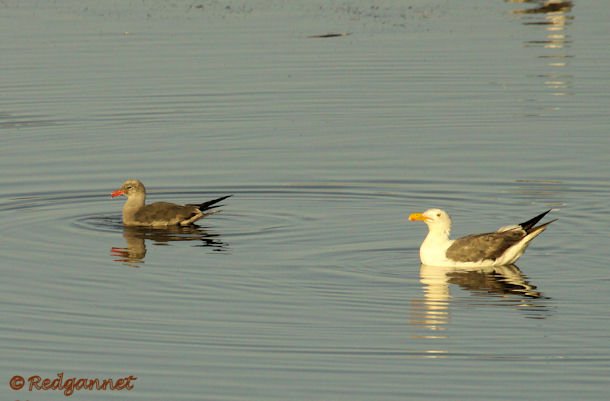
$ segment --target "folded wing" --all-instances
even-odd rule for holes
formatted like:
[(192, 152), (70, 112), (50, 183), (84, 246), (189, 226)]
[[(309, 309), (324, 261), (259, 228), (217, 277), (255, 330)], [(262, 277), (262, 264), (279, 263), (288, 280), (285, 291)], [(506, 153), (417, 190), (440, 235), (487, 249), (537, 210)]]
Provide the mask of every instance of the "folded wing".
[(446, 256), (450, 259), (460, 262), (477, 262), (483, 260), (496, 260), (504, 254), (506, 250), (520, 242), (527, 234), (524, 230), (518, 228), (508, 231), (479, 234), (466, 236), (455, 240), (451, 246), (447, 249)]

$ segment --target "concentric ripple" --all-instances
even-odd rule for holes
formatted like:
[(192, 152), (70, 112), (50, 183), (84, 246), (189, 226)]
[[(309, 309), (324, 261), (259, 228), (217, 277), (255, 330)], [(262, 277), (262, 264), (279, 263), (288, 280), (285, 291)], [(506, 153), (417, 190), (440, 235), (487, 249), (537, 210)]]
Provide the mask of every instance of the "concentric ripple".
[[(510, 204), (511, 195), (505, 199), (497, 199), (497, 191), (489, 192), (487, 183), (471, 184), (469, 193), (460, 182), (431, 183), (413, 180), (387, 181), (340, 182), (267, 186), (249, 186), (214, 188), (214, 192), (190, 188), (162, 188), (149, 195), (149, 201), (194, 202), (225, 194), (235, 195), (225, 201), (221, 212), (198, 222), (199, 229), (171, 233), (158, 230), (125, 231), (121, 223), (122, 201), (111, 200), (106, 193), (92, 190), (68, 192), (27, 193), (8, 195), (0, 206), (0, 212), (3, 216), (2, 229), (13, 234), (7, 239), (9, 248), (20, 261), (25, 253), (34, 260), (51, 256), (60, 248), (63, 255), (70, 254), (86, 258), (101, 240), (111, 241), (120, 235), (166, 245), (191, 240), (193, 246), (211, 245), (210, 250), (231, 249), (226, 244), (237, 244), (248, 249), (263, 248), (269, 252), (281, 251), (287, 258), (309, 259), (323, 265), (327, 261), (367, 264), (374, 263), (384, 254), (409, 253), (407, 257), (416, 261), (415, 251), (424, 233), (423, 228), (407, 224), (406, 217), (410, 212), (434, 206), (444, 207), (457, 213), (457, 222), (469, 230), (465, 217), (476, 215), (480, 219), (482, 210), (490, 208), (489, 204), (495, 202), (496, 212), (502, 201)], [(498, 214), (488, 213), (492, 225), (504, 224)], [(478, 220), (473, 223), (473, 230), (486, 226)], [(527, 193), (522, 190), (517, 193), (522, 199)], [(510, 186), (504, 191), (509, 194), (514, 191)], [(417, 230), (415, 235), (407, 235), (407, 231)], [(520, 188), (525, 188), (527, 184), (519, 183)], [(545, 190), (549, 192), (549, 185), (545, 183)]]
[[(336, 242), (348, 243), (349, 226), (362, 221), (366, 227), (355, 231), (371, 230), (370, 218), (381, 219), (381, 215), (375, 216), (364, 210), (369, 207), (376, 210), (389, 204), (397, 208), (409, 202), (403, 195), (391, 191), (368, 188), (363, 185), (335, 185), (255, 186), (230, 188), (220, 191), (216, 188), (214, 193), (190, 188), (172, 188), (159, 190), (149, 196), (149, 201), (171, 201), (188, 203), (227, 193), (235, 195), (225, 202), (222, 212), (200, 221), (197, 229), (165, 230), (125, 230), (121, 223), (122, 201), (112, 200), (106, 194), (91, 190), (67, 192), (25, 193), (8, 195), (0, 206), (0, 212), (4, 217), (2, 225), (4, 230), (13, 233), (8, 239), (7, 248), (11, 249), (14, 257), (22, 262), (25, 255), (33, 261), (53, 259), (54, 254), (78, 256), (85, 262), (92, 262), (89, 258), (101, 240), (110, 241), (118, 235), (148, 241), (156, 245), (190, 241), (193, 246), (210, 245), (210, 249), (228, 249), (223, 243), (243, 242), (245, 247), (302, 245), (296, 251), (319, 256), (324, 253), (332, 254), (343, 247)], [(364, 219), (352, 217), (363, 215)]]

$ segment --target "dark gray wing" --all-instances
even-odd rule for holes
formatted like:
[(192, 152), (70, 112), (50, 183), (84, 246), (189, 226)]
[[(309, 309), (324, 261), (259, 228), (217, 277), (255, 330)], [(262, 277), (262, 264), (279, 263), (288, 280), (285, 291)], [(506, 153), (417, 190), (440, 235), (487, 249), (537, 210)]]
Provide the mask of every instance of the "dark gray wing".
[(136, 213), (135, 217), (137, 221), (149, 224), (162, 221), (168, 224), (177, 224), (194, 216), (198, 213), (197, 207), (189, 205), (185, 206), (175, 204), (166, 202), (155, 202), (144, 207)]
[(470, 235), (455, 240), (453, 244), (446, 250), (446, 256), (450, 259), (460, 262), (477, 262), (483, 260), (495, 260), (501, 256), (506, 250), (517, 243), (525, 237), (526, 233), (520, 229), (514, 229), (507, 231)]

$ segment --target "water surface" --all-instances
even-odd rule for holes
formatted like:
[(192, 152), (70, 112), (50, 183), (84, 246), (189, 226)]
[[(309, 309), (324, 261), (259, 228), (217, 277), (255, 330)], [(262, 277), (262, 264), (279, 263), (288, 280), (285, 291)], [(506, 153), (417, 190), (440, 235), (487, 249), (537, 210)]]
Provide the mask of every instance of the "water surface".
[[(4, 1), (0, 7), (1, 92), (0, 225), (2, 229), (0, 371), (5, 383), (15, 376), (139, 377), (132, 392), (75, 393), (79, 399), (190, 400), (286, 400), (605, 399), (610, 380), (608, 237), (608, 97), (607, 6), (576, 1), (549, 11), (543, 3), (479, 2), (458, 5), (447, 1), (319, 2), (170, 2), (156, 1), (54, 2)], [(426, 227), (406, 221), (409, 213), (440, 206), (453, 214), (455, 235), (486, 231), (525, 220), (549, 208), (557, 219), (514, 266), (476, 273), (420, 267), (417, 251)], [(110, 199), (109, 193), (131, 176), (146, 183), (150, 200), (192, 203), (231, 193), (222, 212), (201, 221), (200, 228), (168, 231), (124, 229), (120, 223), (121, 200)], [(2, 399), (52, 400), (64, 396), (55, 392), (12, 391), (4, 385)], [(341, 36), (313, 38), (331, 32)]]

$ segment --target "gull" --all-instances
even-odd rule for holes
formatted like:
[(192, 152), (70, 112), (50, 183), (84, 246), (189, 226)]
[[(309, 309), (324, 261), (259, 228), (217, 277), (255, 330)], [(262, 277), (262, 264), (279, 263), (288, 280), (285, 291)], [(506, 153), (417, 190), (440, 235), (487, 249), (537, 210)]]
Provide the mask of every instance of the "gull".
[(157, 227), (180, 226), (188, 226), (200, 219), (215, 212), (207, 212), (210, 210), (219, 207), (217, 203), (233, 195), (225, 196), (204, 202), (200, 204), (190, 204), (182, 205), (166, 202), (156, 202), (145, 206), (146, 196), (146, 189), (141, 181), (134, 179), (129, 179), (122, 184), (120, 188), (110, 194), (113, 198), (123, 195), (127, 197), (122, 213), (122, 221), (125, 226)]
[(545, 230), (550, 223), (556, 221), (556, 219), (541, 225), (535, 226), (550, 210), (542, 213), (525, 222), (515, 225), (505, 226), (494, 232), (468, 235), (454, 240), (449, 239), (452, 222), (448, 213), (444, 210), (433, 208), (421, 213), (414, 213), (409, 216), (409, 221), (422, 221), (427, 224), (429, 232), (422, 243), (419, 252), (421, 261), (424, 265), (447, 267), (467, 267), (474, 268), (478, 267), (501, 266), (513, 264), (525, 251), (531, 241)]

